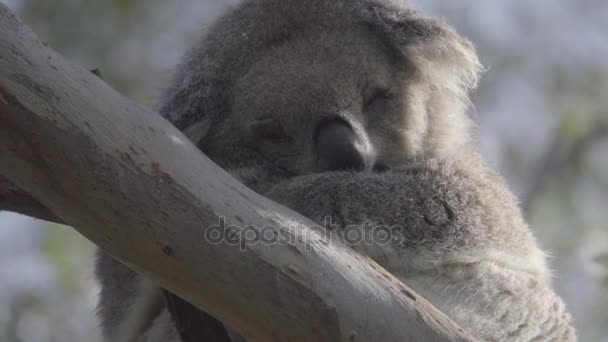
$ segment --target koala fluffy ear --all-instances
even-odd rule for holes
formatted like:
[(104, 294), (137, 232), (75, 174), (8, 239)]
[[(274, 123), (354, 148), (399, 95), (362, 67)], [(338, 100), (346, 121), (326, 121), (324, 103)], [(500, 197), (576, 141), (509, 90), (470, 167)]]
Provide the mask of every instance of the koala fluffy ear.
[(482, 70), (482, 66), (472, 44), (460, 36), (447, 24), (442, 21), (427, 17), (392, 1), (366, 0), (366, 22), (404, 62), (405, 66), (412, 71), (412, 81), (423, 88), (426, 95), (424, 110), (414, 113), (425, 118), (416, 120), (428, 123), (425, 132), (425, 150), (428, 155), (448, 156), (454, 154), (454, 150), (470, 142), (472, 121), (467, 112), (471, 104), (469, 94), (476, 87)]
[(381, 2), (372, 0), (368, 2), (369, 23), (384, 36), (389, 40), (391, 45), (400, 51), (404, 57), (417, 69), (419, 76), (440, 92), (463, 102), (467, 102), (469, 92), (477, 86), (480, 74), (483, 69), (472, 43), (459, 35), (445, 22), (432, 18), (426, 17), (416, 11), (404, 7), (392, 2)]
[(224, 99), (222, 95), (224, 87), (223, 80), (219, 77), (216, 65), (208, 62), (210, 58), (206, 50), (194, 50), (185, 56), (178, 68), (169, 87), (164, 93), (160, 103), (159, 113), (181, 131), (193, 142), (197, 144), (206, 136), (212, 123), (224, 111)]

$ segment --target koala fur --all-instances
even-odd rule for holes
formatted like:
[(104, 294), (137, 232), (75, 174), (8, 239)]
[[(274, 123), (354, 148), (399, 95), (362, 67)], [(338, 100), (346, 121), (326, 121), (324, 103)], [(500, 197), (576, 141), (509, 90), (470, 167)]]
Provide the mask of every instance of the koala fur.
[[(516, 200), (499, 175), (485, 164), (471, 135), (468, 93), (476, 87), (481, 67), (473, 47), (444, 22), (424, 16), (395, 0), (245, 0), (215, 23), (199, 43), (186, 54), (162, 100), (160, 113), (188, 136), (206, 155), (255, 191), (298, 212), (338, 234), (350, 228), (363, 230), (389, 226), (394, 238), (389, 243), (352, 243), (354, 250), (369, 256), (428, 300), (481, 341), (576, 341), (572, 320), (561, 299), (553, 292), (544, 253), (540, 250), (521, 213)], [(157, 287), (100, 251), (97, 264), (97, 274), (101, 284), (100, 315), (106, 341), (180, 341)], [(319, 146), (318, 131), (328, 122), (339, 122), (329, 133), (328, 145)], [(339, 168), (321, 167), (320, 159), (346, 158)], [(334, 149), (349, 151), (348, 158), (338, 153), (320, 153)]]

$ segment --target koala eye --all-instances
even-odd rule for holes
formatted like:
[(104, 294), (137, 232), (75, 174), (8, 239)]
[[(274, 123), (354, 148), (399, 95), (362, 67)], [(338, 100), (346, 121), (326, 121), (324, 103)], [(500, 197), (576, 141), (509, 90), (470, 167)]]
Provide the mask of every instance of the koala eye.
[(280, 123), (275, 120), (271, 118), (262, 118), (257, 120), (251, 124), (251, 128), (256, 138), (256, 139), (274, 143), (280, 143), (291, 142), (292, 138), (288, 135), (284, 128)]
[(369, 90), (369, 95), (365, 96), (364, 99), (363, 107), (364, 111), (370, 108), (376, 104), (387, 100), (391, 98), (391, 96), (388, 90), (387, 89), (379, 88), (375, 88), (370, 91)]

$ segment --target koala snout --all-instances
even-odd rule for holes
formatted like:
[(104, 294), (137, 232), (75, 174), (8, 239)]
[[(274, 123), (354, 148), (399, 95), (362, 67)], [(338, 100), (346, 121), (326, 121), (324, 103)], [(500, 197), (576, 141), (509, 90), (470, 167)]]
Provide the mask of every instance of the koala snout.
[(315, 151), (317, 158), (317, 165), (320, 171), (345, 171), (349, 170), (356, 171), (362, 171), (366, 169), (366, 157), (362, 149), (358, 138), (351, 125), (344, 120), (340, 119), (332, 119), (321, 123), (317, 127), (314, 134)]

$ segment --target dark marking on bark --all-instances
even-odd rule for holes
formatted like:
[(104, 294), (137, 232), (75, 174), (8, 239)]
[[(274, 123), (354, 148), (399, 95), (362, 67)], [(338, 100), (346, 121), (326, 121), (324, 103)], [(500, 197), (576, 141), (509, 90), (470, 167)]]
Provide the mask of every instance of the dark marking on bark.
[(291, 265), (287, 265), (283, 268), (286, 273), (299, 277), (301, 275), (299, 271), (295, 266)]
[(38, 83), (34, 80), (25, 75), (19, 74), (10, 74), (10, 78), (15, 82), (30, 90), (33, 90), (40, 98), (54, 101), (59, 103), (60, 99), (55, 93), (50, 87)]
[(90, 71), (90, 72), (97, 76), (99, 78), (103, 80), (104, 80), (104, 77), (102, 73), (99, 68), (95, 68), (91, 70)]
[(406, 289), (404, 288), (402, 289), (401, 290), (402, 295), (403, 294), (410, 299), (415, 302), (417, 301), (417, 299), (415, 295)]
[(155, 162), (152, 162), (151, 165), (152, 171), (154, 174), (158, 174), (162, 173), (162, 170), (159, 163)]
[(174, 250), (171, 246), (167, 245), (165, 245), (162, 249), (163, 253), (167, 256), (169, 257), (173, 257), (175, 255), (175, 251)]
[(133, 164), (133, 160), (130, 154), (126, 152), (120, 152), (120, 159), (125, 162), (132, 164)]

